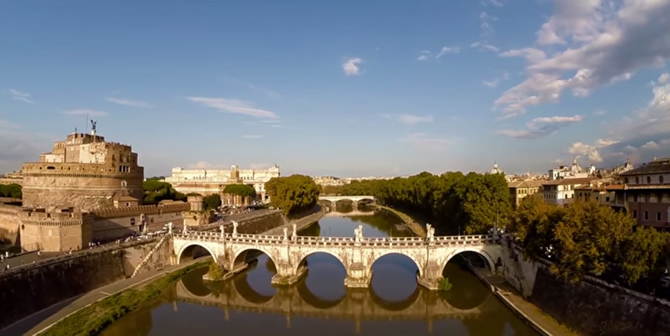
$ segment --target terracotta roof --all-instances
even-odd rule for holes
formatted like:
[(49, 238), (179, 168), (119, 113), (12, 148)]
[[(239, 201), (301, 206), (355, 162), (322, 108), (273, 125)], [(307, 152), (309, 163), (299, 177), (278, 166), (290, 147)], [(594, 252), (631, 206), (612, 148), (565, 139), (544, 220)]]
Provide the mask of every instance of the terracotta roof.
[(619, 184), (615, 185), (610, 185), (605, 187), (606, 190), (624, 190), (626, 189), (626, 185), (622, 184)]
[(539, 187), (546, 181), (532, 180), (528, 180), (526, 181), (517, 181), (509, 182), (508, 185), (509, 188), (528, 188)]
[(627, 172), (621, 173), (618, 175), (623, 176), (628, 176), (646, 174), (651, 174), (670, 173), (670, 158), (665, 158), (663, 159), (658, 159), (654, 161), (647, 163), (640, 167), (634, 169)]
[(131, 196), (125, 195), (123, 195), (116, 198), (117, 201), (125, 202), (134, 201), (138, 201), (138, 199)]
[(591, 182), (592, 181), (598, 179), (593, 177), (589, 177), (587, 178), (569, 178), (550, 181), (543, 183), (543, 185), (569, 185), (586, 184)]

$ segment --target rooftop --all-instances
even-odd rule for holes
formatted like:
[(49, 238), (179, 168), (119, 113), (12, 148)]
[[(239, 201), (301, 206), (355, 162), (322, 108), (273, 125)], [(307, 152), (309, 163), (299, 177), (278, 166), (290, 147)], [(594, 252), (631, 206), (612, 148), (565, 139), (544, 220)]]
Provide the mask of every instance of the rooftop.
[(619, 174), (621, 176), (629, 176), (647, 174), (655, 174), (670, 173), (670, 158), (663, 158), (661, 159), (656, 159), (652, 161), (642, 165), (642, 166), (626, 172)]

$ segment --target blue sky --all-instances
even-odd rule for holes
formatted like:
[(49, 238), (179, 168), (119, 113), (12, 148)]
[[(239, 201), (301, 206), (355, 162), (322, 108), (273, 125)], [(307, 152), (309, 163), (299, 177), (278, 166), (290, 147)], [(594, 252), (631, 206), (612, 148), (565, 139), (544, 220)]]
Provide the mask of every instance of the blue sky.
[(544, 171), (577, 155), (582, 165), (611, 166), (631, 158), (636, 164), (667, 153), (670, 146), (670, 98), (665, 100), (665, 91), (670, 89), (667, 62), (670, 56), (670, 0), (615, 0), (349, 1), (61, 1), (4, 1), (0, 8), (0, 172), (18, 169), (22, 161), (31, 161), (76, 128), (84, 131), (86, 114), (97, 120), (99, 133), (114, 142), (131, 143), (148, 175), (167, 174), (172, 167), (262, 167), (277, 163), (285, 174), (352, 176), (413, 174), (424, 170), (439, 173), (449, 170), (488, 171), (495, 160), (506, 172)]

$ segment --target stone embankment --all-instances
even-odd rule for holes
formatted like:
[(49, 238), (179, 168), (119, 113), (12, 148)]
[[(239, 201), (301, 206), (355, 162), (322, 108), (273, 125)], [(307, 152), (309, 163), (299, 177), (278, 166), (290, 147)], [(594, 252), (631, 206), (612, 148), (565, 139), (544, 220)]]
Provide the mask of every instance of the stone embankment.
[[(132, 276), (158, 270), (170, 264), (174, 254), (170, 247), (171, 239), (157, 237), (150, 239), (118, 244), (109, 244), (104, 246), (41, 260), (33, 264), (29, 264), (0, 273), (0, 307), (0, 328), (55, 304), (106, 285)], [(237, 217), (240, 223), (238, 233), (261, 233), (281, 225), (285, 225), (286, 220), (279, 211), (263, 211), (258, 213), (252, 213)], [(214, 226), (219, 229), (220, 224)]]
[(321, 209), (313, 213), (295, 220), (293, 220), (288, 223), (284, 225), (267, 231), (262, 234), (269, 235), (283, 235), (283, 228), (285, 227), (289, 230), (289, 234), (292, 230), (292, 225), (296, 223), (296, 231), (300, 231), (319, 221), (325, 214), (325, 210)]

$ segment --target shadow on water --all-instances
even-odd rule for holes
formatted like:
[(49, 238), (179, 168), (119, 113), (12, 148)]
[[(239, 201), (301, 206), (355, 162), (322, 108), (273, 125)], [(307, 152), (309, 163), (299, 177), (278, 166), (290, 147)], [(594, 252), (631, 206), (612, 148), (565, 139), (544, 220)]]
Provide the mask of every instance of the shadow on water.
[[(362, 334), (424, 335), (443, 334), (458, 336), (526, 336), (537, 335), (492, 295), (490, 291), (456, 258), (446, 265), (444, 274), (454, 286), (448, 293), (429, 291), (417, 285), (416, 278), (418, 268), (415, 262), (407, 256), (392, 254), (381, 257), (372, 266), (373, 277), (369, 289), (348, 289), (344, 287), (345, 269), (337, 257), (324, 253), (315, 253), (304, 259), (308, 270), (307, 276), (291, 287), (273, 287), (270, 280), (276, 272), (274, 263), (264, 254), (249, 256), (258, 258), (247, 270), (224, 282), (206, 282), (201, 279), (207, 268), (196, 270), (184, 276), (166, 291), (165, 295), (123, 318), (103, 332), (104, 336), (182, 335), (187, 334), (216, 335), (224, 333), (238, 335), (335, 335), (340, 336)], [(393, 227), (400, 222), (379, 214), (357, 218), (337, 217), (325, 218), (306, 229), (300, 235), (352, 236), (355, 226), (364, 225), (364, 235), (370, 237), (385, 237), (396, 234)]]

